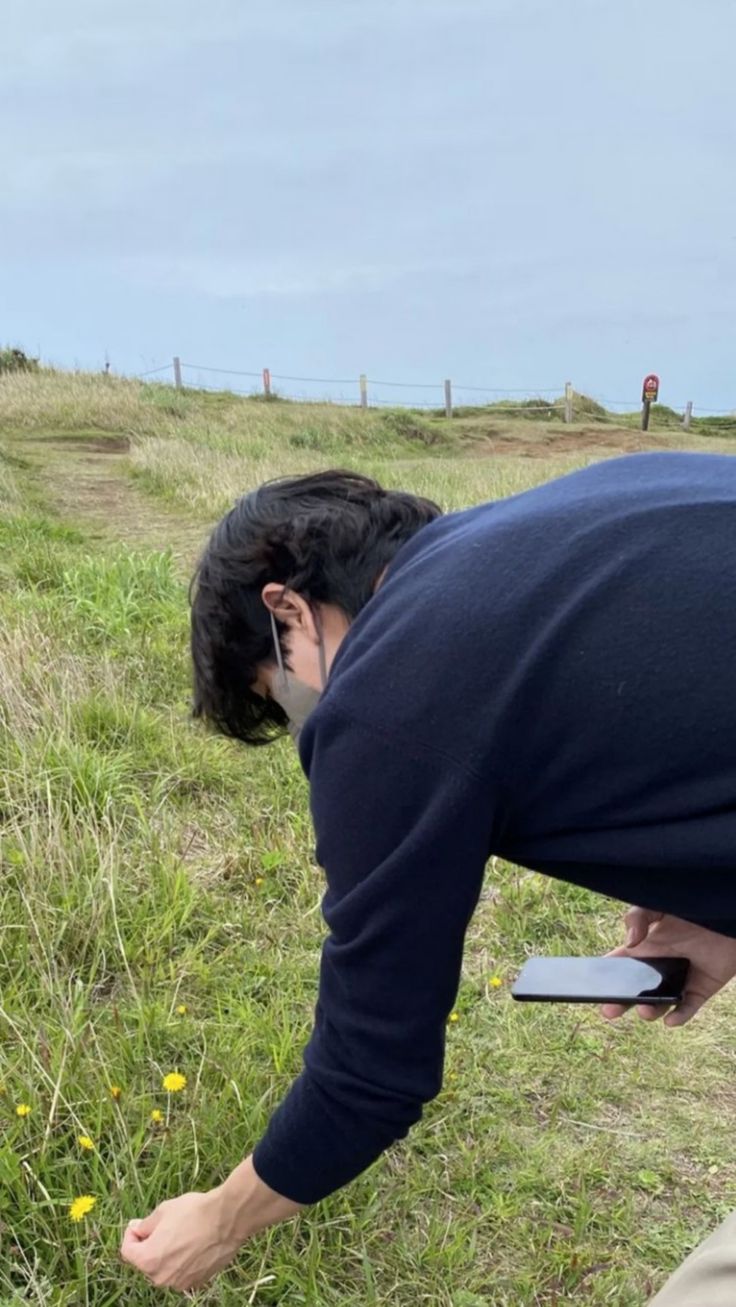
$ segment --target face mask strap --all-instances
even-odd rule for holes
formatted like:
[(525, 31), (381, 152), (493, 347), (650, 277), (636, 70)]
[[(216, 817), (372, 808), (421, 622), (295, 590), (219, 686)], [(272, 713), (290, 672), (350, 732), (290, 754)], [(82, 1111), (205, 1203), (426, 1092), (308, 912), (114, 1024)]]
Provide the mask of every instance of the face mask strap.
[[(286, 688), (288, 684), (288, 679), (278, 636), (278, 632), (274, 613), (270, 609), (270, 617), (275, 655), (283, 687)], [(319, 637), (318, 651), (321, 685), (323, 691), (327, 683), (327, 675), (326, 655), (321, 620), (316, 610), (314, 615)]]
[(283, 689), (289, 685), (278, 635), (277, 627), (274, 613), (270, 610), (270, 616), (274, 648), (278, 667), (281, 678)]
[(315, 625), (319, 636), (319, 645), (318, 650), (320, 673), (321, 689), (324, 690), (327, 683), (327, 675), (326, 656), (321, 618), (317, 610), (314, 610)]

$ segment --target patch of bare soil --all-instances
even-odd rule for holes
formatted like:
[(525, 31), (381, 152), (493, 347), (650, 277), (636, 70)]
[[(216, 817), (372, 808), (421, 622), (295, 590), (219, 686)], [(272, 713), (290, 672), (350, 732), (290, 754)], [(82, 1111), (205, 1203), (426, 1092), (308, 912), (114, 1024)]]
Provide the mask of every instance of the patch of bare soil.
[(547, 458), (560, 454), (594, 453), (604, 455), (624, 454), (671, 447), (666, 437), (623, 428), (590, 427), (568, 431), (541, 431), (532, 437), (519, 436), (509, 432), (491, 431), (486, 433), (483, 439), (468, 446), (468, 452), (532, 458)]

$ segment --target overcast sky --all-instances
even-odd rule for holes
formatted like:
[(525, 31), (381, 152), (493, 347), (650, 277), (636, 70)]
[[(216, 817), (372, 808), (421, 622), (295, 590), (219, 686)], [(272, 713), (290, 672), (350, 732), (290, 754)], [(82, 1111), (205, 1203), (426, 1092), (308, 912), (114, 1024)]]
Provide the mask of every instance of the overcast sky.
[[(0, 337), (63, 365), (98, 368), (108, 355), (115, 370), (138, 373), (178, 355), (189, 363), (323, 378), (371, 378), (559, 391), (566, 380), (601, 398), (636, 402), (644, 372), (659, 371), (664, 402), (736, 408), (736, 77), (736, 7), (731, 0), (259, 0), (2, 0), (0, 84)], [(283, 384), (285, 392), (355, 394), (355, 385)], [(374, 385), (376, 397), (432, 399), (429, 391), (394, 392)]]

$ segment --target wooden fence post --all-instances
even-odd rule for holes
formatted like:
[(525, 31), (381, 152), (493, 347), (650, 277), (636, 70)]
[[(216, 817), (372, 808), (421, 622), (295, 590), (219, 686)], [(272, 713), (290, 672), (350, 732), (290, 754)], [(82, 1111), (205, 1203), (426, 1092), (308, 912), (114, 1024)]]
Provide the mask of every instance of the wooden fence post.
[(264, 394), (267, 398), (271, 398), (271, 377), (269, 368), (264, 368), (262, 373), (263, 379), (263, 386)]
[(687, 403), (683, 421), (683, 426), (686, 430), (690, 429), (692, 416), (693, 404), (692, 400), (687, 402)]
[(444, 384), (445, 412), (446, 418), (452, 418), (453, 414), (452, 391), (451, 379), (445, 379)]
[(175, 356), (173, 360), (174, 375), (175, 385), (177, 389), (181, 389), (183, 384), (182, 381), (181, 364), (179, 356)]
[(361, 408), (366, 409), (368, 406), (367, 383), (367, 378), (366, 374), (361, 374), (359, 379), (360, 391), (360, 404)]
[(573, 388), (572, 383), (568, 381), (565, 385), (564, 416), (564, 420), (566, 424), (570, 424), (573, 420)]

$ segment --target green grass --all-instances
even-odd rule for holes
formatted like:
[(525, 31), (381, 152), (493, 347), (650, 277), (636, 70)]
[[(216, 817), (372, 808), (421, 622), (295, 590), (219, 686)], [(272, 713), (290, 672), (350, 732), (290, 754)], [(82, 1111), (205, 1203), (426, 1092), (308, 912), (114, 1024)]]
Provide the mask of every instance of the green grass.
[[(178, 1192), (215, 1185), (251, 1149), (298, 1068), (316, 997), (323, 878), (313, 862), (306, 784), (289, 744), (251, 753), (201, 733), (189, 720), (186, 579), (168, 552), (133, 550), (115, 536), (125, 515), (92, 539), (87, 520), (60, 521), (53, 513), (53, 485), (39, 477), (45, 445), (37, 444), (29, 471), (27, 436), (7, 438), (0, 462), (0, 1067), (0, 1303), (144, 1307), (168, 1299), (115, 1260), (124, 1223)], [(469, 936), (456, 1022), (449, 1026), (445, 1085), (418, 1128), (353, 1185), (290, 1224), (254, 1240), (215, 1285), (196, 1296), (199, 1303), (337, 1307), (552, 1307), (563, 1303), (638, 1307), (736, 1199), (731, 1167), (735, 1004), (728, 994), (681, 1033), (635, 1023), (607, 1026), (593, 1010), (514, 1006), (508, 984), (530, 952), (601, 951), (619, 937), (619, 909), (601, 899), (494, 860)], [(137, 482), (205, 519), (261, 476), (324, 463), (320, 450), (289, 449), (287, 426), (268, 455), (243, 432), (178, 435), (173, 431), (140, 436), (131, 455)], [(423, 449), (408, 457), (400, 440), (398, 453), (343, 444), (340, 459), (453, 505), (516, 491), (594, 456), (484, 458)], [(69, 1222), (68, 1203), (83, 1192), (97, 1196), (95, 1211), (79, 1227)], [(166, 1096), (161, 1077), (176, 1068), (188, 1077), (183, 1094)], [(273, 422), (287, 405), (259, 405)], [(78, 1135), (93, 1137), (96, 1151), (83, 1153)], [(154, 1108), (165, 1114), (163, 1127), (150, 1123)]]
[(13, 509), (19, 501), (19, 495), (16, 480), (13, 469), (12, 460), (5, 450), (0, 449), (0, 511), (7, 512)]

